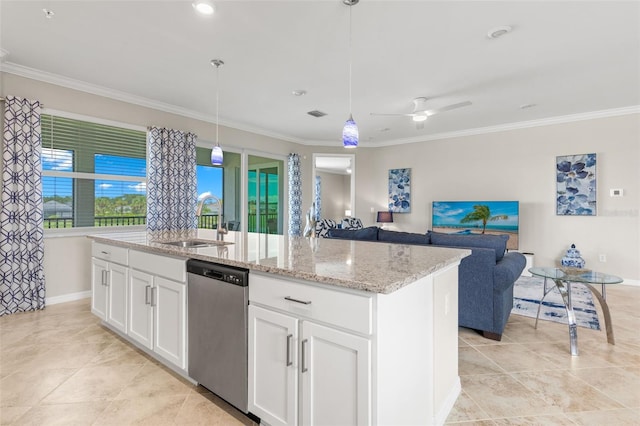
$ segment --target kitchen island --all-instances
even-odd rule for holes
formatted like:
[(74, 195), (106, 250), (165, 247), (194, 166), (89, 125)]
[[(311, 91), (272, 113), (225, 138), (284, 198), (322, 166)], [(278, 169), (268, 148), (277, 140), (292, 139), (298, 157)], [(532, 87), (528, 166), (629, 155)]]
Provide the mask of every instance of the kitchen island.
[[(167, 245), (166, 241), (208, 237), (204, 234), (166, 234), (124, 233), (94, 236), (94, 258), (112, 247), (116, 250), (125, 290), (124, 299), (134, 298), (135, 279), (141, 280), (141, 274), (160, 274), (159, 280), (164, 284), (171, 265), (177, 267), (190, 258), (249, 269), (249, 411), (268, 424), (442, 424), (461, 390), (457, 369), (457, 265), (470, 251), (453, 249), (371, 242), (285, 237), (276, 235), (231, 233), (225, 238), (229, 244), (195, 248), (184, 248)], [(136, 318), (130, 312), (123, 317), (120, 329), (105, 321), (108, 325), (131, 338), (131, 324)], [(189, 372), (185, 362), (186, 344), (175, 348), (178, 370)], [(177, 284), (186, 280), (182, 271), (174, 271), (173, 278)], [(160, 349), (160, 359), (167, 360), (166, 349), (172, 344)], [(139, 297), (146, 297), (146, 287), (155, 285), (151, 279)], [(175, 298), (176, 310), (186, 294)], [(131, 300), (114, 299), (131, 307)], [(94, 273), (94, 280), (103, 279), (100, 274)], [(123, 270), (126, 265), (129, 271), (128, 278)]]

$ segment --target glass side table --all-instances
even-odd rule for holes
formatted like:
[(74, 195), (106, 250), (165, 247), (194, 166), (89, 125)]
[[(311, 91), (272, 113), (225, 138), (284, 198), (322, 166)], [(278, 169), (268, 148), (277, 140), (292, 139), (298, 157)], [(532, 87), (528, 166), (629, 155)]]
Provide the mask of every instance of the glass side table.
[[(544, 278), (544, 293), (539, 305), (536, 320), (535, 327), (536, 329), (541, 306), (544, 299), (554, 286), (547, 288), (547, 279), (552, 279), (561, 296), (567, 312), (569, 330), (571, 355), (578, 356), (577, 337), (577, 328), (575, 316), (571, 299), (571, 283), (579, 283), (588, 288), (598, 301), (602, 309), (604, 318), (608, 344), (615, 344), (614, 336), (609, 308), (606, 302), (606, 285), (622, 283), (623, 279), (619, 277), (586, 269), (543, 267), (533, 267), (528, 270), (532, 275)], [(601, 293), (593, 285), (601, 284)]]

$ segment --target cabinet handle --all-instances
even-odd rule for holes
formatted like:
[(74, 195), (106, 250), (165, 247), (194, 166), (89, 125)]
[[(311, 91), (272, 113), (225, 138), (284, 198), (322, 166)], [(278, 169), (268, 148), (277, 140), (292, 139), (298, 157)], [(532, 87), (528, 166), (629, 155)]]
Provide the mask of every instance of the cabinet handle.
[(110, 256), (110, 252), (105, 251), (101, 251), (101, 253), (108, 256), (109, 254)]
[(145, 304), (151, 304), (150, 299), (150, 293), (151, 287), (152, 286), (149, 285), (145, 286)]
[(151, 287), (151, 306), (154, 307), (156, 306), (157, 302), (157, 288), (155, 287)]
[(305, 301), (293, 298), (289, 296), (284, 297), (285, 300), (307, 305), (309, 305), (313, 302), (311, 301)]
[(308, 371), (308, 369), (306, 365), (306, 344), (308, 341), (308, 339), (304, 339), (302, 342), (301, 351), (302, 352), (301, 357), (301, 372), (304, 373)]
[(291, 366), (293, 363), (291, 359), (291, 341), (294, 335), (290, 334), (288, 336), (287, 334), (286, 347), (286, 366)]
[(106, 285), (106, 270), (101, 270), (101, 285), (104, 286)]

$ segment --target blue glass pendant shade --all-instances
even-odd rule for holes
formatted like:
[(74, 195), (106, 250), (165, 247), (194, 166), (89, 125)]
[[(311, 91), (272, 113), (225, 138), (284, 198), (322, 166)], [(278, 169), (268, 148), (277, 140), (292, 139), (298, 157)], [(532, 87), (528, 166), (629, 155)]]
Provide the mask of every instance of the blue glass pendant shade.
[(218, 166), (222, 166), (223, 164), (223, 152), (220, 146), (218, 145), (217, 145), (212, 148), (211, 157), (211, 161), (212, 165)]
[(356, 148), (358, 145), (358, 141), (359, 135), (357, 126), (351, 114), (349, 118), (345, 123), (342, 134), (343, 144), (344, 148)]

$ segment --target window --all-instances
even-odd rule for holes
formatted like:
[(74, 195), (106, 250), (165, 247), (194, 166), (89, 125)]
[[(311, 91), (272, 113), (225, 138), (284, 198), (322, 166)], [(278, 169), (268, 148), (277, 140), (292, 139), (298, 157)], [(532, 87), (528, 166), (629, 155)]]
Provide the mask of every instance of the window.
[(142, 225), (146, 223), (146, 132), (44, 114), (41, 117), (44, 218), (44, 228), (57, 228)]

